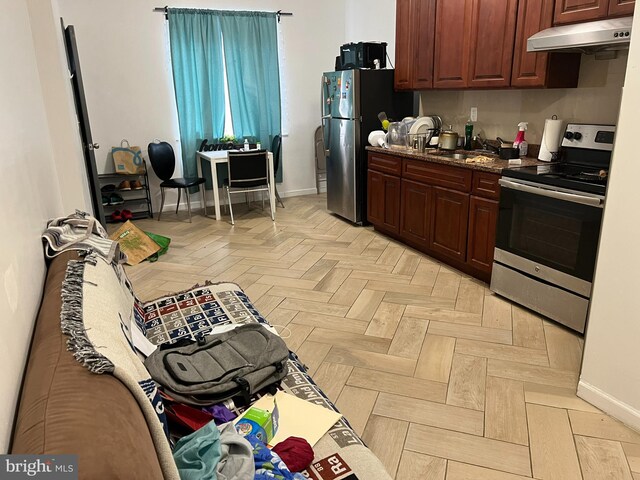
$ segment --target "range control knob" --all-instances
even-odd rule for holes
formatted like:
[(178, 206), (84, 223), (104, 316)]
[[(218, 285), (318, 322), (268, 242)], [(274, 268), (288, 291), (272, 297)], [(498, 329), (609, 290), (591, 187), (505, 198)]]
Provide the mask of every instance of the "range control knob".
[(575, 132), (574, 135), (574, 139), (579, 141), (580, 139), (581, 141), (582, 136), (583, 135), (579, 132)]
[(566, 139), (571, 140), (574, 138), (574, 133), (570, 131), (567, 131), (564, 136), (565, 136)]

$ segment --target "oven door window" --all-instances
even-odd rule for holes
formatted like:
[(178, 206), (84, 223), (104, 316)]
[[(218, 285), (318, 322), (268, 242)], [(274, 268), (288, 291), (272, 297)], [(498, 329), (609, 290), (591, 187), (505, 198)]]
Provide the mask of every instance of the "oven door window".
[(532, 261), (590, 282), (593, 278), (602, 214), (601, 208), (556, 199), (502, 187), (496, 243), (496, 247)]

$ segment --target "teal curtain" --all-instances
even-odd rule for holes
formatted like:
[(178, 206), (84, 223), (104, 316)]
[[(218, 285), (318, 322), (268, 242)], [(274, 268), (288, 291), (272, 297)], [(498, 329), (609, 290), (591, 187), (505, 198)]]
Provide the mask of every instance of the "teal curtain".
[[(218, 11), (223, 36), (230, 106), (234, 133), (235, 137), (253, 137), (259, 140), (264, 148), (270, 149), (272, 141), (275, 135), (281, 134), (281, 111), (277, 29), (276, 14), (270, 12)], [(277, 180), (282, 182), (282, 164), (277, 173)]]
[(196, 151), (199, 145), (199, 140), (204, 138), (211, 139), (221, 137), (224, 131), (225, 105), (224, 82), (224, 71), (222, 33), (219, 16), (215, 11), (207, 10), (169, 8), (168, 12), (171, 56), (180, 134), (184, 177), (197, 177)]

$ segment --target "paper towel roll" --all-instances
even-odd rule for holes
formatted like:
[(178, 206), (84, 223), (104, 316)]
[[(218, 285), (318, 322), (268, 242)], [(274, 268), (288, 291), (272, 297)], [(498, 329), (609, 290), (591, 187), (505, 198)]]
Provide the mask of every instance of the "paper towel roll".
[(545, 119), (545, 124), (538, 159), (544, 161), (551, 161), (553, 158), (553, 154), (558, 152), (564, 131), (564, 119)]

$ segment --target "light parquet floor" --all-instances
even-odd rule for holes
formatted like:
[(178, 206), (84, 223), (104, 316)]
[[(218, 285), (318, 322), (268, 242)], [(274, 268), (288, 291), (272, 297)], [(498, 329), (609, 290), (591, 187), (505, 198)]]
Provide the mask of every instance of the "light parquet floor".
[(167, 211), (161, 222), (147, 220), (135, 222), (142, 228), (172, 237), (171, 249), (160, 261), (127, 268), (137, 294), (146, 300), (208, 280), (237, 282), (271, 323), (279, 327), (290, 348), (298, 353), (316, 380), (397, 480), (517, 480), (531, 477), (544, 480), (640, 480), (640, 436), (575, 396), (583, 344), (582, 338), (491, 293), (486, 285), (367, 228), (355, 227), (326, 212), (324, 195), (286, 198), (286, 209), (278, 208), (275, 224), (264, 211), (238, 206), (236, 225), (195, 215), (190, 225), (184, 212), (177, 217)]

